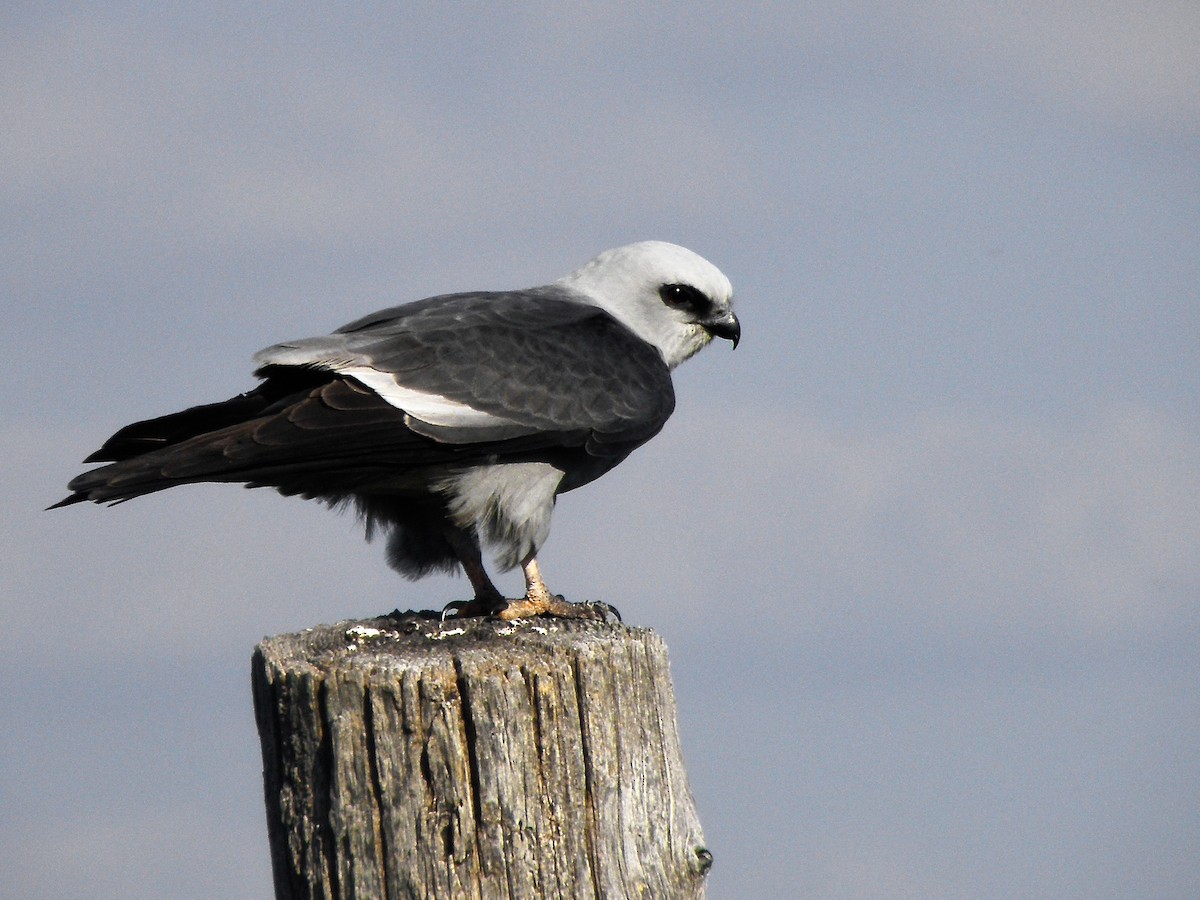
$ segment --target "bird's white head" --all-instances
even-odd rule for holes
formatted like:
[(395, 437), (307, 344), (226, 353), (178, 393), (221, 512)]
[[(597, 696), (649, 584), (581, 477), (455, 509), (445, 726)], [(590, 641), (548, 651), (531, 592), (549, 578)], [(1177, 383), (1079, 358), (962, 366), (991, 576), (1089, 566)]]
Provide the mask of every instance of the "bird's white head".
[(645, 241), (608, 250), (557, 282), (583, 297), (588, 302), (603, 309), (643, 339), (658, 349), (669, 367), (673, 368), (709, 343), (714, 336), (729, 339), (736, 345), (740, 337), (740, 325), (731, 308), (733, 290), (729, 280), (719, 269), (697, 254), (681, 246), (661, 241)]

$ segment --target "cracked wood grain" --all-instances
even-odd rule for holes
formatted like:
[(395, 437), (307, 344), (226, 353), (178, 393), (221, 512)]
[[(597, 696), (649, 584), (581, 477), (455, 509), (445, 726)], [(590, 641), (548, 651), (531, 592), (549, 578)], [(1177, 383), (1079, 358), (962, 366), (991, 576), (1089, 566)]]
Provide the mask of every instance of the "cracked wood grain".
[(264, 785), (277, 898), (546, 898), (700, 897), (711, 858), (705, 846), (682, 760), (665, 643), (654, 632), (605, 622), (554, 620), (508, 623), (479, 619), (442, 623), (420, 613), (332, 625), (264, 640), (254, 652), (254, 698), (264, 760)]

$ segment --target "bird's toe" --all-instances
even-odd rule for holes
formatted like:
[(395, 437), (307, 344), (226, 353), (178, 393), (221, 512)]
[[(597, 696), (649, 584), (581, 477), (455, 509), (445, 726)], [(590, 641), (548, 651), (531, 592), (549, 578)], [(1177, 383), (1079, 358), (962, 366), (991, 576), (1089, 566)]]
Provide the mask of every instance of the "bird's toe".
[(606, 604), (600, 604), (589, 602), (575, 603), (567, 601), (560, 595), (547, 594), (539, 596), (531, 596), (509, 601), (507, 606), (496, 614), (499, 618), (506, 620), (544, 616), (560, 618), (606, 620), (610, 612), (620, 622), (620, 617), (616, 610)]

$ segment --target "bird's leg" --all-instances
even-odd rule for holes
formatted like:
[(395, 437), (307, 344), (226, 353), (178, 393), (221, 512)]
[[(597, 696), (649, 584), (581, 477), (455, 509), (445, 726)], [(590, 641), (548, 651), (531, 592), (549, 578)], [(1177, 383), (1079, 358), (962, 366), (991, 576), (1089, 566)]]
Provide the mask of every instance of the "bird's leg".
[(484, 566), (478, 540), (457, 528), (450, 526), (444, 529), (445, 538), (457, 556), (474, 591), (474, 598), (470, 601), (455, 601), (447, 605), (443, 610), (443, 616), (451, 611), (460, 616), (479, 615), (489, 615), (504, 609), (507, 601), (491, 580)]
[(579, 604), (568, 602), (560, 596), (552, 594), (542, 579), (537, 561), (532, 552), (522, 563), (526, 586), (525, 597), (507, 600), (493, 584), (484, 567), (478, 541), (464, 531), (450, 527), (446, 531), (446, 535), (475, 591), (475, 598), (470, 601), (454, 601), (443, 608), (443, 617), (452, 611), (457, 617), (494, 615), (503, 620), (534, 617), (540, 615), (564, 618), (604, 619), (603, 605)]
[(522, 563), (526, 586), (526, 595), (522, 598), (508, 601), (507, 606), (497, 612), (499, 618), (507, 620), (543, 615), (570, 618), (599, 618), (598, 614), (590, 605), (570, 603), (558, 595), (552, 594), (542, 579), (535, 556), (531, 553)]

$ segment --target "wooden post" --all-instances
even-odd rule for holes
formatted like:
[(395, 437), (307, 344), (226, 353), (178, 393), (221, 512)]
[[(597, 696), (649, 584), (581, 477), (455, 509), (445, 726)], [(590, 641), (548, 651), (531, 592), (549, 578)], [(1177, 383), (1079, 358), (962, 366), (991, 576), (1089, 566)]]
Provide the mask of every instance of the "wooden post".
[(691, 898), (700, 897), (712, 857), (706, 850), (682, 760), (666, 646), (654, 632), (595, 621), (544, 619), (508, 623), (483, 619), (440, 621), (429, 614), (407, 614), (323, 627), (266, 639), (256, 649), (253, 661), (254, 700), (263, 753), (266, 806), (277, 898)]

